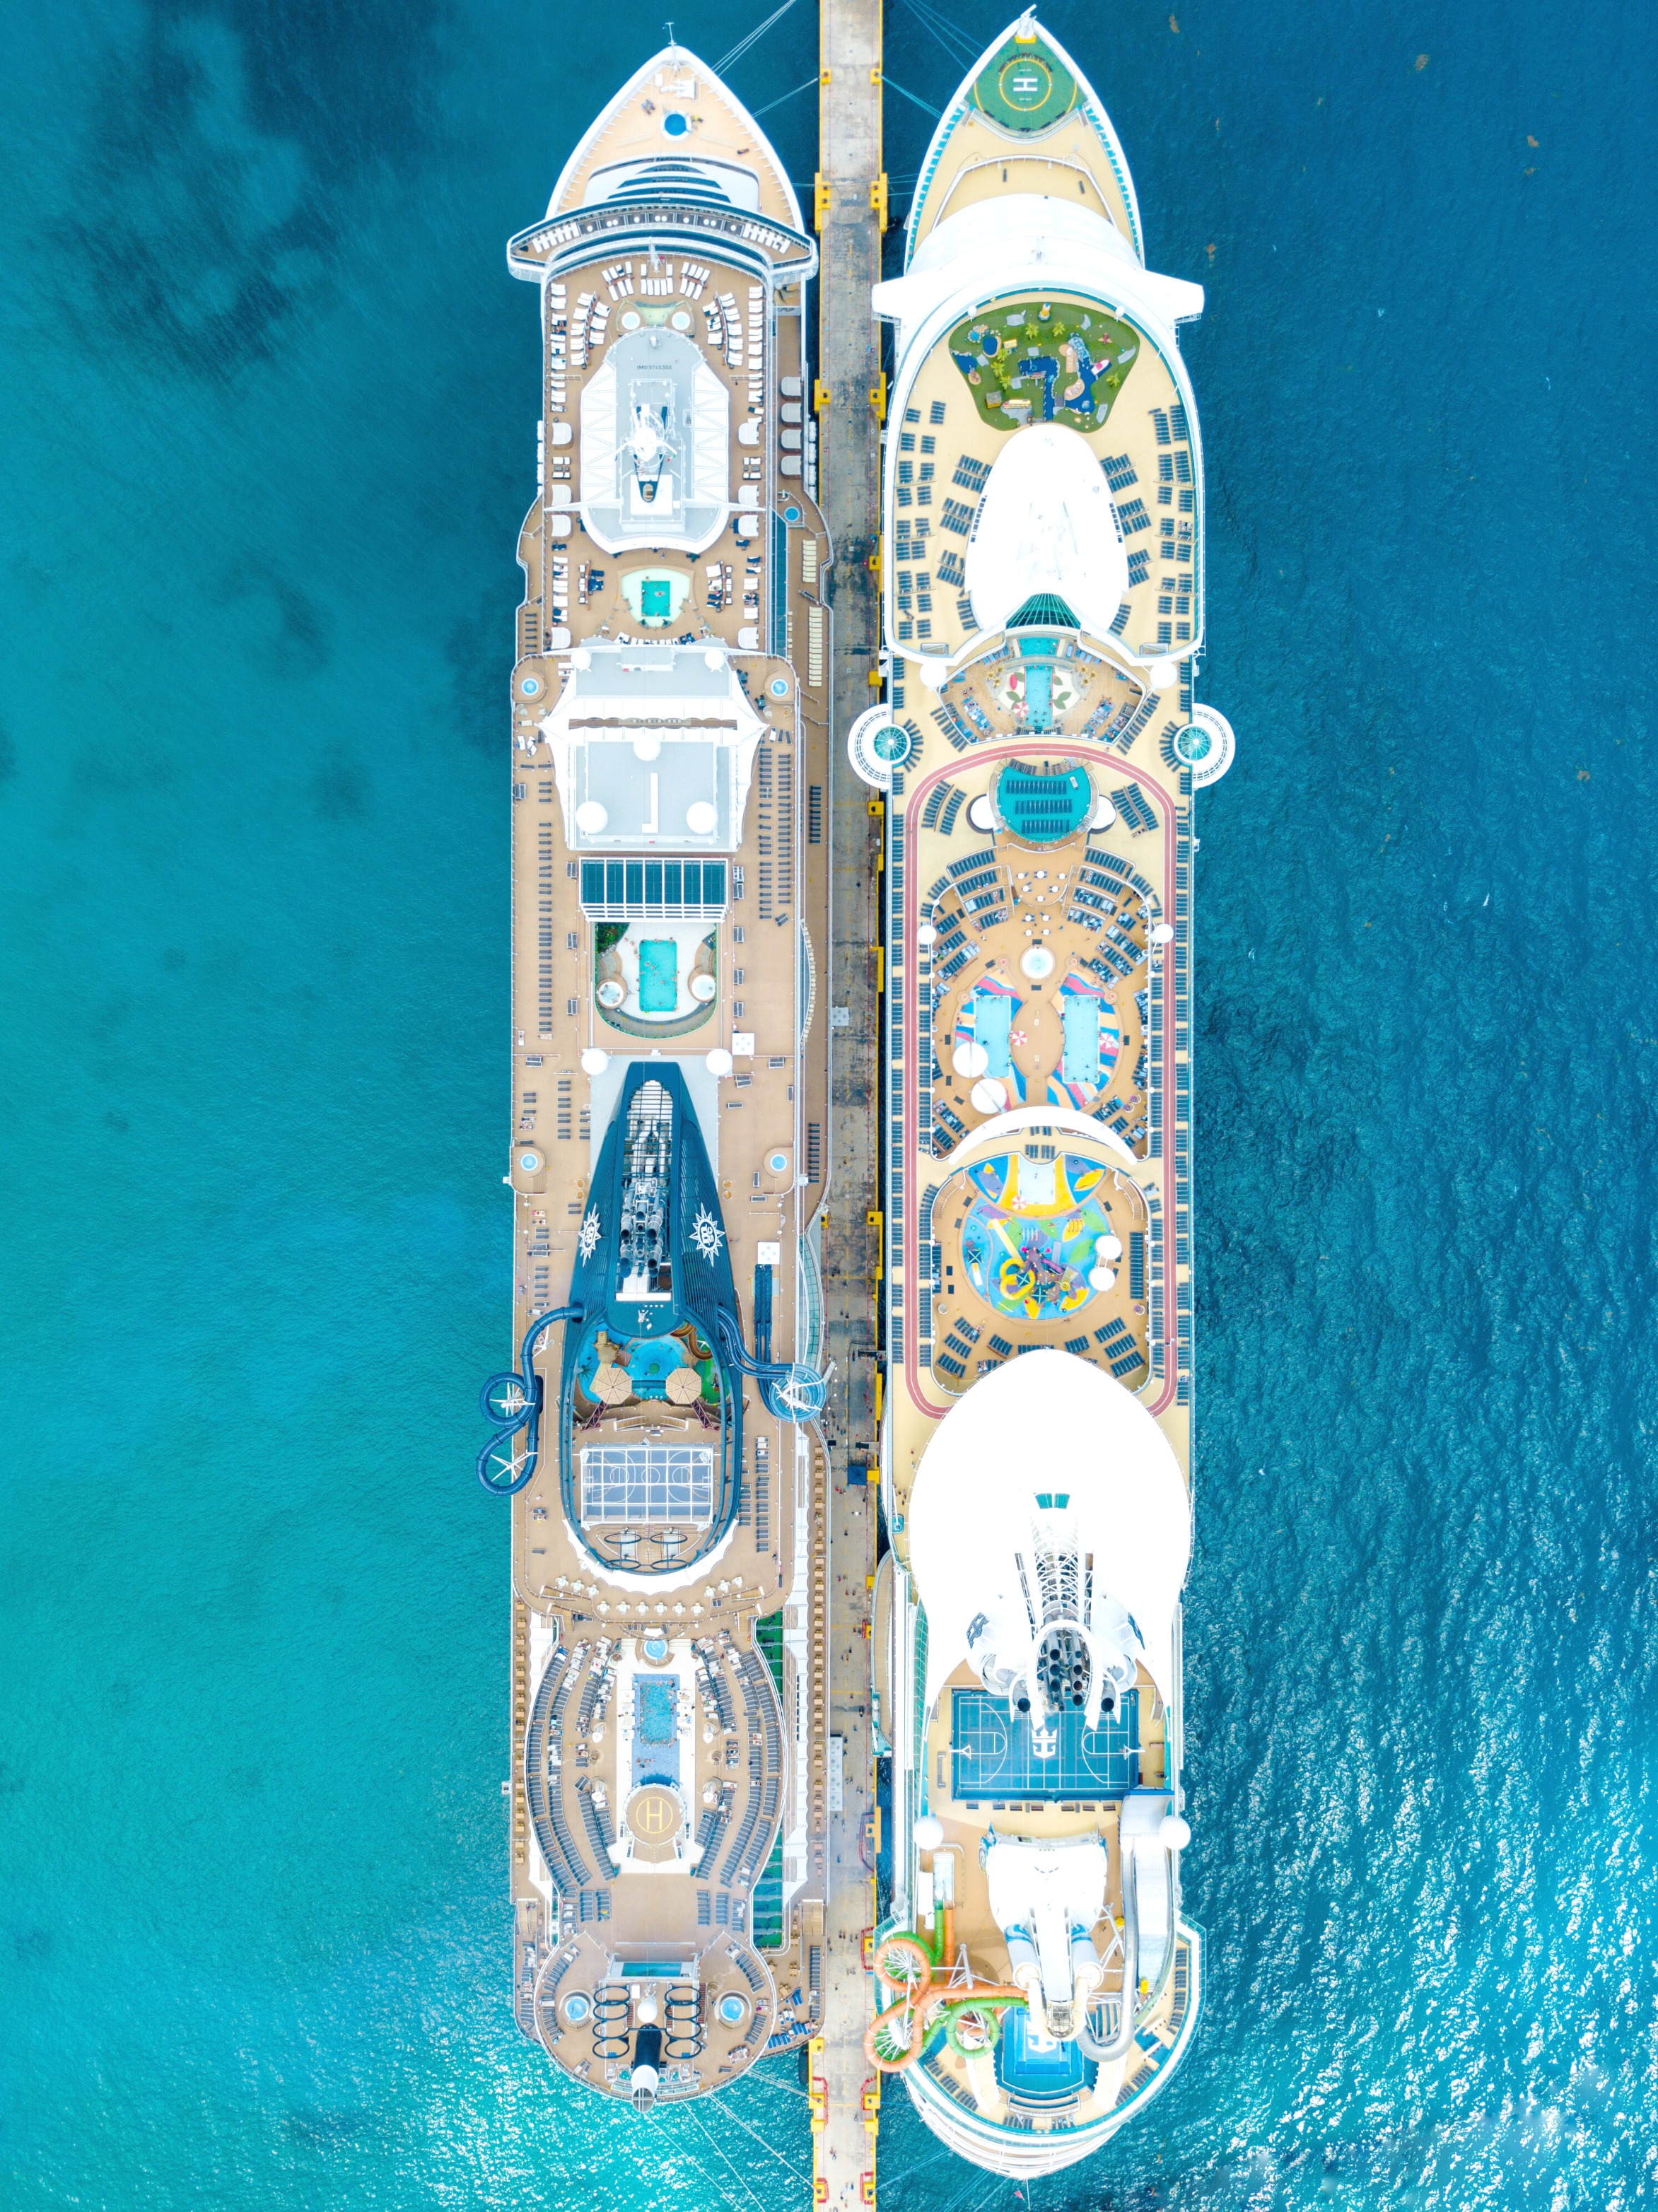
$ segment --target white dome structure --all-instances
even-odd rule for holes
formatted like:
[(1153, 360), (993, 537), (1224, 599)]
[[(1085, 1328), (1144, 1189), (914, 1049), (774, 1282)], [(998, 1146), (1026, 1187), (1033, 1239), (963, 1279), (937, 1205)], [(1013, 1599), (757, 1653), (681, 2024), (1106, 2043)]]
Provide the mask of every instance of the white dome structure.
[(976, 616), (986, 630), (1001, 630), (1025, 603), (1040, 594), (1060, 599), (1082, 628), (1096, 635), (1108, 635), (1128, 581), (1127, 555), (1122, 528), (1096, 458), (1083, 435), (1052, 422), (1029, 425), (1011, 437), (991, 469), (966, 561), (966, 579)]
[(1120, 1382), (1079, 1357), (1050, 1347), (1022, 1355), (981, 1379), (941, 1421), (918, 1471), (908, 1521), (912, 1573), (929, 1626), (926, 1699), (930, 1710), (955, 1668), (969, 1658), (987, 1687), (1012, 1698), (1023, 1691), (1039, 1712), (1054, 1703), (1054, 1645), (1068, 1639), (1067, 1680), (1078, 1681), (1091, 1727), (1114, 1686), (1129, 1686), (1141, 1662), (1166, 1704), (1175, 1696), (1175, 1617), (1190, 1556), (1192, 1510), (1175, 1454), (1149, 1412)]

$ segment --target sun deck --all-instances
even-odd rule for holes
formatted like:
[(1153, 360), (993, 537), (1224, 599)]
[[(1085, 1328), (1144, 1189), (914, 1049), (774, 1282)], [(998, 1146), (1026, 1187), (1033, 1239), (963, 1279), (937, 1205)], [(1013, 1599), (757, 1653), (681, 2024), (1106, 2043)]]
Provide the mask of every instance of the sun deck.
[[(1057, 680), (1072, 669), (1094, 677), (1065, 634), (1022, 631), (993, 644), (945, 686), (937, 714), (896, 723), (910, 749), (890, 799), (896, 1023), (889, 1027), (897, 1127), (905, 1160), (888, 1224), (897, 1312), (893, 1340), (916, 1409), (928, 1416), (1023, 1346), (1060, 1345), (1165, 1404), (1176, 1396), (1181, 1358), (1163, 1227), (1185, 1213), (1183, 1146), (1163, 1143), (1164, 1099), (1181, 1095), (1187, 1024), (1174, 1005), (1185, 955), (1166, 916), (1181, 911), (1189, 864), (1189, 772), (1133, 733), (1108, 743), (1087, 733), (1092, 687)], [(1048, 675), (1047, 729), (1030, 732), (1023, 684), (1038, 668)], [(952, 692), (975, 703), (970, 743), (943, 713)], [(902, 1449), (893, 1456), (898, 1513), (914, 1460)]]
[[(893, 465), (894, 517), (889, 548), (890, 635), (895, 643), (946, 662), (992, 627), (968, 585), (979, 513), (1009, 428), (1047, 420), (1085, 434), (1114, 498), (1126, 551), (1123, 586), (1102, 611), (1100, 634), (1122, 639), (1133, 654), (1157, 658), (1191, 651), (1200, 612), (1200, 544), (1196, 516), (1199, 471), (1187, 410), (1170, 367), (1149, 343), (1137, 343), (1123, 386), (1072, 422), (1062, 396), (1066, 382), (1079, 386), (1075, 338), (1101, 343), (1108, 325), (1123, 329), (1099, 307), (1058, 288), (1002, 300), (961, 328), (958, 351), (947, 345), (931, 356), (902, 392)], [(1093, 705), (1104, 708), (1101, 726), (1126, 725), (1143, 701), (1132, 673), (1102, 674), (1087, 672)], [(997, 427), (977, 401), (993, 362), (1011, 352), (1021, 370), (1000, 399), (1006, 422)], [(1075, 332), (1068, 352), (1043, 333), (1054, 316), (1099, 327)], [(971, 722), (973, 695), (965, 688), (948, 703)]]

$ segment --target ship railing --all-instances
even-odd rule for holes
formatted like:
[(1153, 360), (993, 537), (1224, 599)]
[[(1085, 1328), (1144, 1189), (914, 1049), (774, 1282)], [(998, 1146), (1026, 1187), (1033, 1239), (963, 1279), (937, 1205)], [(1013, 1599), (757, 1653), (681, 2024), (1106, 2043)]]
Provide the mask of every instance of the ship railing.
[(635, 248), (709, 250), (714, 239), (723, 260), (775, 281), (789, 282), (814, 276), (819, 261), (815, 240), (790, 228), (736, 211), (667, 202), (597, 206), (575, 210), (519, 233), (508, 243), (509, 264), (526, 276), (556, 276), (588, 260), (598, 246), (607, 251), (629, 251)]

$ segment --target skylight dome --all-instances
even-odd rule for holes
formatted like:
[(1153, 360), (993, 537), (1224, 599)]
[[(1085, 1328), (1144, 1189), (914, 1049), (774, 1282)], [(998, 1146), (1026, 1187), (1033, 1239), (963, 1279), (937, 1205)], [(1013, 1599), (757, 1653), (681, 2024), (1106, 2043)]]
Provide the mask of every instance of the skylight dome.
[(1081, 626), (1077, 617), (1063, 599), (1051, 592), (1038, 592), (1028, 598), (1008, 619), (1006, 626), (1009, 629), (1079, 629)]

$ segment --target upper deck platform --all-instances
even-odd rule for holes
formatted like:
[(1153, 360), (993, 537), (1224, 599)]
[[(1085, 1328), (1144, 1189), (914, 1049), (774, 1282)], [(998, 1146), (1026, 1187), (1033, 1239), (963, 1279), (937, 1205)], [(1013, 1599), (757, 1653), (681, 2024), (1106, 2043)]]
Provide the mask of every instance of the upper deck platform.
[(1202, 288), (1146, 268), (1131, 179), (1110, 120), (1070, 56), (1028, 15), (986, 52), (938, 126), (912, 207), (904, 274), (876, 288), (876, 311), (898, 325), (891, 404), (897, 452), (889, 453), (884, 507), (887, 638), (898, 658), (953, 664), (1011, 619), (1023, 595), (1014, 584), (1057, 592), (1085, 630), (1121, 641), (1123, 657), (1145, 665), (1202, 644), (1202, 468), (1189, 380), (1178, 349), (1178, 325), (1202, 312)]
[(993, 638), (930, 696), (933, 706), (894, 720), (908, 754), (889, 799), (894, 1013), (888, 1040), (901, 1177), (891, 1208), (895, 1358), (901, 1358), (908, 1388), (895, 1401), (894, 1510), (899, 1515), (927, 1431), (909, 1429), (908, 1407), (937, 1419), (950, 1401), (1025, 1346), (1058, 1346), (1101, 1367), (1162, 1407), (1175, 1399), (1181, 1354), (1168, 1269), (1167, 1228), (1185, 1209), (1169, 1119), (1186, 1047), (1184, 932), (1191, 776), (1172, 745), (1184, 714), (1181, 674), (1159, 693), (1102, 642), (1054, 623), (1059, 609), (1037, 608), (1029, 626)]
[[(893, 396), (897, 429), (885, 496), (889, 635), (898, 656), (951, 664), (1016, 611), (1007, 572), (1022, 544), (1048, 556), (1038, 587), (1056, 590), (1093, 633), (1121, 642), (1125, 660), (1144, 665), (1201, 645), (1202, 542), (1201, 460), (1181, 371), (1127, 310), (1051, 276), (1034, 287), (1027, 277), (1000, 290), (979, 284), (944, 307), (948, 327), (899, 374)], [(1030, 441), (1012, 434), (1052, 424), (1042, 470), (1029, 466)], [(1159, 603), (1178, 596), (1187, 600), (1182, 613)]]

